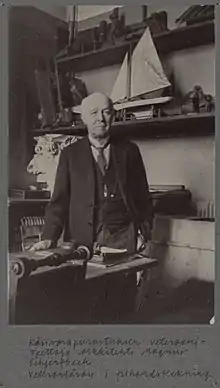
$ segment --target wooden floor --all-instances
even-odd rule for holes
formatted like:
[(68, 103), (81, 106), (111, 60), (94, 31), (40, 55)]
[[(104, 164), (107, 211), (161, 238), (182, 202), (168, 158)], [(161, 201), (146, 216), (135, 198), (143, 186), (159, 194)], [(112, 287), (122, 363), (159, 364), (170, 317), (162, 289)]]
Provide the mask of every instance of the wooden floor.
[[(210, 319), (214, 316), (214, 284), (193, 280), (185, 283), (173, 292), (163, 292), (158, 290), (146, 298), (141, 309), (138, 313), (133, 314), (129, 308), (122, 313), (121, 308), (116, 322), (109, 320), (106, 314), (105, 308), (100, 310), (101, 321), (91, 320), (95, 310), (93, 303), (89, 303), (86, 309), (89, 317), (88, 321), (82, 322), (80, 317), (77, 318), (74, 313), (75, 324), (138, 324), (142, 325), (153, 324), (159, 325), (182, 324), (209, 324)], [(61, 288), (57, 287), (58, 282), (53, 279), (54, 287), (51, 287), (51, 292), (45, 292), (46, 289), (43, 283), (43, 277), (40, 277), (40, 284), (32, 281), (29, 285), (29, 293), (25, 293), (22, 299), (22, 292), (20, 292), (20, 301), (18, 308), (17, 324), (71, 324), (72, 315), (71, 314), (73, 302), (73, 293), (68, 288), (62, 287), (62, 291), (66, 296), (61, 298)], [(81, 288), (75, 297), (76, 311), (86, 310), (82, 304), (82, 298), (77, 297), (83, 292)], [(126, 294), (126, 300), (131, 304), (133, 293), (127, 289)], [(93, 285), (91, 280), (91, 290), (86, 292), (92, 293)], [(62, 310), (63, 322), (60, 315), (60, 310)], [(69, 280), (72, 280), (72, 276), (69, 272)], [(100, 297), (98, 293), (97, 297), (98, 301)], [(68, 273), (64, 275), (67, 279)], [(45, 281), (48, 283), (48, 276)], [(68, 315), (65, 319), (65, 313)], [(103, 286), (99, 289), (103, 290)], [(78, 300), (79, 307), (76, 302)], [(71, 320), (68, 316), (71, 315)]]
[(209, 324), (210, 319), (214, 316), (214, 284), (195, 280), (187, 282), (172, 293), (168, 295), (159, 293), (151, 298), (147, 299), (141, 310), (135, 319), (136, 324)]

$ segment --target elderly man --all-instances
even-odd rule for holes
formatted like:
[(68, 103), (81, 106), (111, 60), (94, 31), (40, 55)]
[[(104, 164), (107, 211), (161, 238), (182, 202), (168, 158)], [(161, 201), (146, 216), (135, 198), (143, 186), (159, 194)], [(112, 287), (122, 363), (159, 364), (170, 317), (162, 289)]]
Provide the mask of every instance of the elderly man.
[[(124, 248), (131, 253), (135, 252), (138, 246), (149, 239), (152, 225), (152, 209), (147, 180), (143, 162), (138, 147), (132, 143), (113, 139), (111, 135), (111, 125), (113, 120), (114, 112), (112, 101), (106, 95), (98, 93), (93, 93), (84, 99), (81, 106), (82, 118), (88, 129), (88, 136), (64, 149), (60, 156), (55, 182), (54, 191), (46, 212), (46, 222), (42, 241), (35, 245), (32, 249), (47, 249), (56, 244), (64, 229), (64, 241), (74, 240), (78, 243), (86, 245), (92, 249), (94, 245), (105, 246), (115, 248)], [(129, 293), (135, 286), (135, 280), (133, 275), (114, 280), (114, 284), (106, 286), (108, 290), (112, 288), (117, 289), (116, 282), (120, 283), (120, 290), (114, 292), (117, 300), (124, 289), (126, 300), (130, 299)], [(114, 305), (114, 298), (107, 297)]]

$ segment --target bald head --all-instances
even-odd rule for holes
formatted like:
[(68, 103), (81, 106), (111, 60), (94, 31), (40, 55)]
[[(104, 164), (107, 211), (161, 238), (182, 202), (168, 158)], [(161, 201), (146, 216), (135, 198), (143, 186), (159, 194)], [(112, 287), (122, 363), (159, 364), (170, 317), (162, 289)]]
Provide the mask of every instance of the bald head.
[(109, 136), (109, 131), (112, 123), (114, 110), (113, 109), (113, 104), (110, 98), (104, 94), (100, 93), (92, 93), (82, 101), (81, 108), (82, 119), (87, 127), (90, 136), (97, 139), (102, 138)]
[(96, 92), (91, 94), (82, 100), (81, 109), (82, 113), (86, 110), (87, 110), (93, 107), (93, 106), (105, 104), (108, 105), (113, 111), (113, 103), (111, 99), (106, 95), (102, 93)]

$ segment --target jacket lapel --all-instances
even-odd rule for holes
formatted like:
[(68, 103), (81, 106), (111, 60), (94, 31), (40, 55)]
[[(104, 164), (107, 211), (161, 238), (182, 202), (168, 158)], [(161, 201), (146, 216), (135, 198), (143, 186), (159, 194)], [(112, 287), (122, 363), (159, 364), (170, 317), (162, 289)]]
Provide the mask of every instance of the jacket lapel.
[(79, 169), (80, 173), (80, 180), (81, 186), (84, 191), (83, 195), (85, 195), (90, 201), (93, 197), (94, 199), (95, 187), (94, 169), (93, 166), (93, 157), (91, 149), (87, 135), (81, 142), (80, 146), (78, 150), (79, 151), (77, 161), (77, 168)]
[(115, 165), (115, 168), (116, 174), (120, 189), (123, 199), (128, 211), (134, 220), (136, 216), (134, 208), (132, 204), (132, 201), (129, 194), (128, 178), (127, 174), (127, 155), (126, 148), (113, 143), (112, 146), (112, 153), (113, 161)]
[(129, 213), (132, 215), (131, 209), (129, 203), (127, 192), (128, 188), (126, 184), (127, 184), (127, 163), (126, 152), (124, 146), (123, 148), (113, 143), (112, 146), (112, 154), (113, 162), (115, 166), (115, 170), (117, 179), (121, 193), (123, 199)]
[(126, 179), (126, 153), (125, 153), (123, 148), (118, 146), (114, 143), (111, 144), (111, 149), (113, 161), (117, 175), (117, 177), (121, 186), (125, 187)]

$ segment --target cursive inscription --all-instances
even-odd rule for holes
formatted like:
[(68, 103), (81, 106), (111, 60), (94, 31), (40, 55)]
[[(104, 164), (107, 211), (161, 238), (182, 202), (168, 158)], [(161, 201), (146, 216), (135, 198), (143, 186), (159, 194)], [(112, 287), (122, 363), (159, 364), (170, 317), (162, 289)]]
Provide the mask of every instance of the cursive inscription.
[[(106, 336), (102, 338), (94, 338), (78, 337), (63, 339), (55, 338), (54, 339), (37, 337), (30, 337), (28, 341), (29, 359), (29, 367), (27, 375), (29, 380), (71, 380), (75, 381), (79, 380), (95, 382), (101, 379), (103, 383), (110, 378), (116, 386), (124, 382), (129, 385), (129, 381), (144, 380), (154, 382), (165, 379), (168, 380), (183, 380), (187, 383), (189, 379), (197, 380), (198, 386), (200, 381), (212, 387), (216, 386), (217, 382), (212, 373), (206, 368), (196, 366), (192, 364), (190, 367), (184, 365), (191, 351), (196, 352), (202, 349), (202, 345), (206, 345), (206, 341), (199, 337), (191, 338), (169, 338), (163, 337), (153, 338), (148, 341), (143, 340), (141, 341), (134, 338), (123, 338), (111, 336)], [(166, 357), (166, 368), (149, 366), (149, 360), (154, 361)], [(180, 364), (182, 368), (173, 368), (174, 358), (182, 359)], [(115, 367), (111, 368), (111, 358)], [(170, 359), (172, 367), (167, 366)], [(107, 364), (105, 360), (108, 360), (109, 367), (106, 368)], [(121, 360), (123, 360), (123, 367), (121, 367)]]

